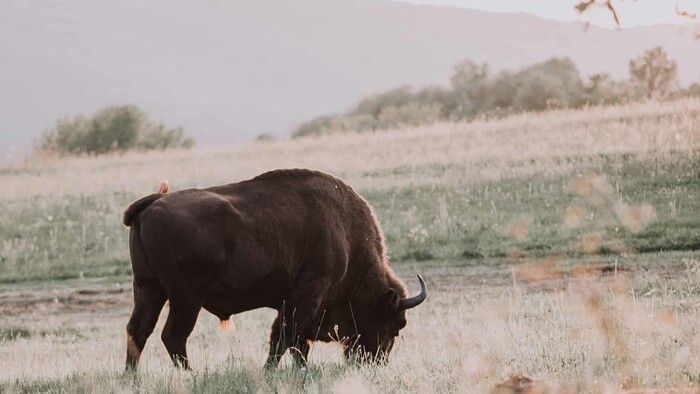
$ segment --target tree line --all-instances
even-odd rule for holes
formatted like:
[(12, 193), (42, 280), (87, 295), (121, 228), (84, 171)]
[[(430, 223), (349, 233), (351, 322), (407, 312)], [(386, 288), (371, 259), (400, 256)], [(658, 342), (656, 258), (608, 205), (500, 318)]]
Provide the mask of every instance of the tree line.
[(407, 85), (365, 98), (349, 111), (342, 114), (321, 116), (302, 124), (293, 131), (293, 137), (324, 134), (347, 131), (361, 131), (418, 126), (443, 121), (463, 121), (482, 116), (497, 117), (523, 111), (541, 111), (557, 108), (579, 108), (587, 106), (614, 104), (652, 99), (663, 100), (689, 95), (700, 96), (700, 83), (695, 83), (686, 88), (681, 88), (678, 80), (676, 62), (670, 59), (661, 47), (656, 47), (629, 61), (630, 78), (626, 80), (617, 80), (605, 73), (594, 74), (584, 80), (573, 62), (568, 58), (555, 58), (515, 71), (503, 71), (492, 75), (487, 64), (478, 64), (468, 59), (463, 60), (455, 65), (447, 88), (430, 86), (415, 90)]

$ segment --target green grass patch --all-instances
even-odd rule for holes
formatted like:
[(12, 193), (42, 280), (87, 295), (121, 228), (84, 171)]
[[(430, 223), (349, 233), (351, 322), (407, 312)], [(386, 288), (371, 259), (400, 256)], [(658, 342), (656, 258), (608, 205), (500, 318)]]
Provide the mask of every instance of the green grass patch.
[(31, 331), (25, 327), (17, 326), (8, 326), (6, 327), (0, 327), (0, 342), (13, 341), (17, 339), (23, 338), (27, 338), (31, 337)]
[(34, 197), (29, 201), (6, 201), (3, 207), (3, 220), (0, 224), (0, 266), (2, 270), (0, 282), (15, 282), (29, 280), (54, 279), (67, 279), (131, 274), (128, 256), (128, 230), (119, 223), (125, 202), (131, 198), (119, 193), (105, 193), (92, 196), (66, 196), (59, 198)]
[[(525, 177), (504, 177), (493, 181), (420, 187), (405, 186), (362, 192), (375, 209), (384, 229), (390, 257), (395, 261), (412, 261), (499, 258), (514, 255), (538, 257), (554, 254), (573, 256), (627, 252), (687, 251), (700, 249), (700, 171), (696, 155), (670, 153), (651, 156), (626, 154), (563, 158), (576, 165), (569, 172), (557, 174), (541, 173)], [(0, 224), (0, 283), (48, 279), (63, 279), (129, 275), (128, 230), (120, 222), (122, 211), (136, 196), (116, 192), (82, 196), (34, 197), (29, 201), (7, 200), (2, 207), (4, 220)], [(633, 210), (645, 203), (653, 209), (653, 217), (638, 227), (627, 223), (621, 208)], [(584, 182), (596, 173), (596, 181), (608, 188), (604, 196), (573, 190), (572, 182)], [(574, 226), (566, 226), (566, 214), (573, 208), (580, 217)], [(427, 166), (413, 171), (427, 171), (433, 176), (444, 170)], [(397, 171), (408, 171), (401, 166)]]
[[(524, 178), (506, 179), (478, 184), (409, 189), (405, 188), (365, 194), (375, 208), (385, 231), (390, 256), (395, 260), (418, 260), (495, 257), (517, 254), (539, 257), (554, 253), (572, 256), (629, 252), (689, 251), (700, 250), (700, 192), (700, 167), (685, 155), (673, 154), (652, 159), (625, 154), (605, 156), (600, 165), (582, 166), (574, 172), (552, 176), (540, 174)], [(607, 186), (607, 195), (586, 194), (586, 190), (576, 191), (574, 181), (587, 178), (597, 173), (596, 181)], [(648, 218), (635, 218), (636, 210), (642, 203), (653, 207), (652, 216)], [(574, 210), (580, 217), (577, 223), (567, 226), (567, 210)], [(583, 245), (587, 240), (598, 245)], [(636, 219), (646, 223), (634, 223)]]
[(271, 371), (264, 371), (259, 368), (246, 367), (239, 361), (231, 361), (225, 365), (199, 372), (192, 372), (173, 370), (169, 374), (156, 376), (139, 372), (88, 374), (75, 374), (65, 378), (51, 379), (24, 379), (11, 382), (0, 383), (0, 392), (17, 393), (89, 393), (98, 388), (104, 392), (128, 392), (161, 393), (185, 392), (192, 393), (243, 393), (276, 392), (301, 393), (306, 392), (333, 392), (335, 387), (361, 372), (365, 374), (378, 373), (366, 368), (361, 371), (356, 367), (338, 364), (322, 365), (310, 365), (303, 370), (292, 367)]

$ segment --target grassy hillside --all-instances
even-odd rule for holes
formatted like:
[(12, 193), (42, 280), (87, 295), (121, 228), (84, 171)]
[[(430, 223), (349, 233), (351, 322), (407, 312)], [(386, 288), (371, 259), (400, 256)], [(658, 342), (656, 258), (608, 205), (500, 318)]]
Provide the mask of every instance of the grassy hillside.
[(258, 143), (227, 148), (68, 159), (37, 158), (21, 166), (0, 167), (0, 240), (0, 282), (129, 274), (127, 234), (119, 219), (123, 210), (133, 199), (154, 191), (160, 180), (168, 178), (175, 190), (233, 182), (279, 167), (308, 167), (328, 171), (343, 178), (369, 200), (375, 208), (385, 231), (390, 256), (394, 261), (439, 259), (479, 264), (485, 258), (512, 259), (549, 256), (629, 255), (633, 252), (700, 249), (700, 189), (700, 101), (686, 100), (664, 104), (646, 104), (515, 116), (497, 121), (483, 121), (466, 124), (442, 124), (425, 128)]

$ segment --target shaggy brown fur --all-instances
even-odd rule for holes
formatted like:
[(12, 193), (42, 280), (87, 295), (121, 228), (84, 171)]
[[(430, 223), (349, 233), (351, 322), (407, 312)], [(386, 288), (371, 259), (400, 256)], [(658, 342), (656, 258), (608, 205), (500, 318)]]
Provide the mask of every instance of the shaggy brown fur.
[(406, 324), (405, 311), (425, 300), (425, 285), (421, 278), (421, 294), (408, 300), (405, 286), (394, 274), (385, 257), (383, 234), (368, 203), (340, 179), (317, 171), (293, 169), (272, 171), (247, 181), (204, 189), (190, 189), (167, 194), (167, 183), (156, 193), (134, 202), (124, 213), (124, 225), (131, 226), (130, 247), (133, 271), (135, 308), (126, 329), (130, 338), (126, 367), (134, 367), (167, 299), (170, 303), (170, 312), (162, 334), (163, 341), (175, 363), (188, 368), (185, 345), (202, 307), (225, 321), (233, 314), (263, 307), (275, 308), (279, 313), (272, 326), (267, 367), (275, 367), (288, 348), (297, 347), (292, 354), (299, 364), (305, 363), (311, 341), (338, 341), (344, 346), (346, 356), (375, 361), (385, 360), (399, 332)]

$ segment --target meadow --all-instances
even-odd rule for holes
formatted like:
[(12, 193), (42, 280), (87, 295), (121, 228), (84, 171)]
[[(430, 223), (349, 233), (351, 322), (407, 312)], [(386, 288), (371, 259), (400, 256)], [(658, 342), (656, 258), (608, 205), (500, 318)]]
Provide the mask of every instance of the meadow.
[[(535, 382), (519, 381), (537, 392), (609, 392), (650, 389), (700, 391), (700, 100), (679, 101), (560, 111), (371, 133), (350, 133), (310, 138), (256, 142), (227, 147), (75, 158), (34, 157), (24, 163), (0, 168), (0, 391), (19, 392), (488, 392), (513, 374), (528, 374)], [(318, 345), (311, 352), (311, 367), (299, 372), (286, 361), (280, 371), (267, 375), (261, 370), (273, 311), (261, 310), (234, 316), (234, 329), (219, 333), (217, 320), (203, 312), (189, 345), (195, 373), (173, 370), (159, 338), (162, 320), (145, 349), (144, 367), (137, 375), (123, 374), (124, 328), (131, 309), (127, 229), (121, 225), (121, 212), (135, 198), (153, 192), (165, 178), (174, 190), (241, 181), (273, 168), (306, 167), (327, 171), (346, 180), (373, 205), (384, 229), (392, 265), (413, 289), (416, 273), (424, 273), (430, 289), (428, 303), (409, 312), (409, 321), (387, 367), (345, 366), (337, 345)]]

